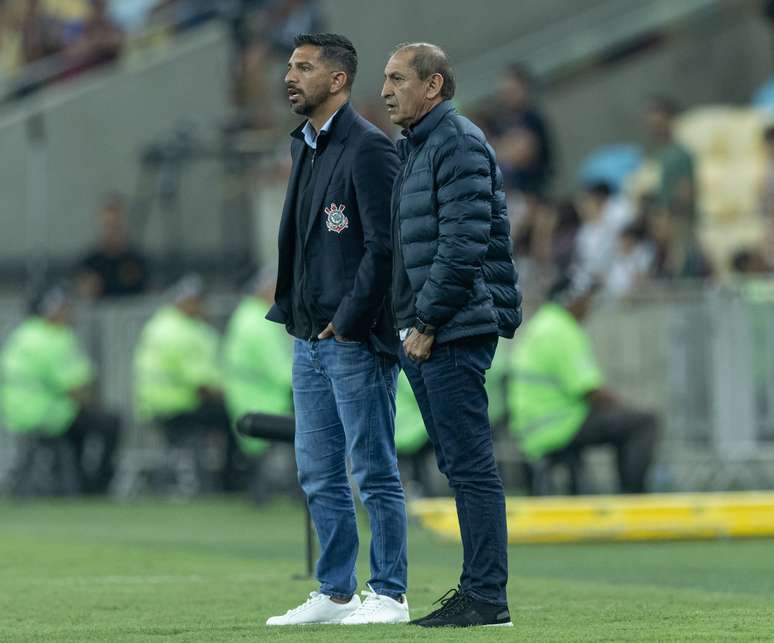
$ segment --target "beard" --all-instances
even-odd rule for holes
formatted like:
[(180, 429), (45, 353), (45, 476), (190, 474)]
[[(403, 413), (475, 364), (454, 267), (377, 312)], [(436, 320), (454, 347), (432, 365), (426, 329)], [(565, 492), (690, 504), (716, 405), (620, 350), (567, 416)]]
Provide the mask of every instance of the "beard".
[(291, 105), (291, 110), (295, 113), (304, 116), (308, 116), (327, 99), (328, 92), (322, 89), (308, 93), (303, 92), (296, 87), (297, 95), (297, 102)]

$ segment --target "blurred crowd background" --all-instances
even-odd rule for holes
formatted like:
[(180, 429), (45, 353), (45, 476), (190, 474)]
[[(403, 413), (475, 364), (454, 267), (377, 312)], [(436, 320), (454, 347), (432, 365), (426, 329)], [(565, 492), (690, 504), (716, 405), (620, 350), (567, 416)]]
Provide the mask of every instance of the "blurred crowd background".
[[(361, 58), (352, 101), (360, 112), (397, 139), (379, 97), (384, 63), (395, 44), (418, 39), (445, 46), (458, 71), (457, 107), (487, 132), (505, 176), (516, 259), (529, 322), (567, 271), (582, 272), (595, 286), (583, 289), (582, 325), (607, 388), (647, 416), (658, 439), (646, 464), (649, 490), (748, 489), (774, 485), (774, 3), (770, 0), (486, 0), (476, 12), (460, 0), (361, 2), (350, 0), (0, 0), (0, 339), (3, 343), (0, 486), (19, 494), (105, 492), (126, 496), (160, 490), (180, 494), (247, 489), (255, 499), (296, 490), (291, 447), (235, 439), (233, 421), (248, 409), (291, 414), (289, 339), (261, 319), (273, 288), (277, 228), (289, 166), (289, 133), (297, 121), (287, 108), (282, 77), (297, 32), (336, 31), (350, 36)], [(538, 493), (620, 491), (621, 444), (569, 453), (559, 448), (531, 449), (519, 424), (518, 333), (514, 343), (502, 343), (488, 383), (502, 473), (511, 490)], [(405, 481), (415, 495), (445, 493), (405, 380), (398, 391), (398, 442)]]

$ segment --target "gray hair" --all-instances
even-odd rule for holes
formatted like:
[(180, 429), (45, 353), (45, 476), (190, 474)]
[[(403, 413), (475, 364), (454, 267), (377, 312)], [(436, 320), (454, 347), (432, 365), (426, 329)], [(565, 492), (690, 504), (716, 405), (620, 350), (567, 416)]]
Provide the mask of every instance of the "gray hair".
[(446, 100), (453, 98), (456, 90), (456, 82), (453, 69), (444, 50), (439, 46), (428, 43), (404, 43), (396, 47), (393, 54), (406, 51), (413, 53), (410, 65), (416, 72), (420, 80), (425, 80), (435, 73), (440, 74), (444, 80), (441, 90), (441, 97)]

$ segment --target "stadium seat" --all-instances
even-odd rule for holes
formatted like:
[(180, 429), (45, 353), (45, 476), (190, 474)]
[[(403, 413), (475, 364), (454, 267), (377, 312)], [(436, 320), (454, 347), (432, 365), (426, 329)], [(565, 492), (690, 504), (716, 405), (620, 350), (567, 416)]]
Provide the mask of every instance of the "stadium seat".
[(707, 106), (686, 111), (678, 120), (677, 137), (695, 153), (699, 196), (700, 237), (715, 266), (722, 271), (728, 265), (731, 254), (742, 245), (753, 245), (762, 239), (762, 226), (758, 210), (759, 189), (764, 171), (764, 155), (761, 135), (765, 124), (765, 116), (760, 110), (727, 106)]

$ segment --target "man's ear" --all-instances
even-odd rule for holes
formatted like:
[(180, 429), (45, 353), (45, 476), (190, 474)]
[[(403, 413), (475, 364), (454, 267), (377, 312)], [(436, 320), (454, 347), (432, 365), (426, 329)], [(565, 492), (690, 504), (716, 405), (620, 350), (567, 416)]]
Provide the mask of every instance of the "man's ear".
[(429, 77), (426, 92), (426, 98), (433, 99), (437, 97), (440, 93), (442, 89), (444, 81), (443, 76), (439, 73), (434, 73)]
[(348, 79), (348, 77), (346, 73), (342, 71), (337, 72), (332, 72), (332, 78), (331, 87), (330, 89), (331, 93), (335, 93), (339, 91), (345, 87)]

